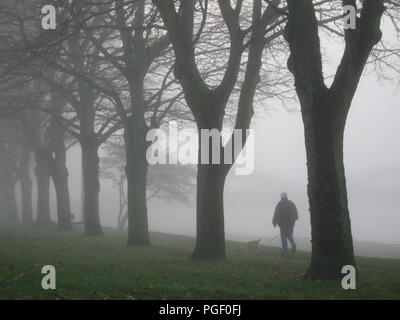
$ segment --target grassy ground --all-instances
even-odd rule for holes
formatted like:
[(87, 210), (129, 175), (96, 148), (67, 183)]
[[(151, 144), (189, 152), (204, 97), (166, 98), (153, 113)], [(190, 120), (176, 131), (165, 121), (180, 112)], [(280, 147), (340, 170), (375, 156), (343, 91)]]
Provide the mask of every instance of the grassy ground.
[[(194, 239), (189, 237), (152, 233), (151, 238), (153, 246), (146, 248), (129, 247), (125, 245), (125, 235), (106, 228), (106, 236), (95, 238), (84, 238), (81, 231), (67, 232), (59, 232), (52, 228), (24, 227), (20, 225), (0, 224), (0, 299), (400, 299), (400, 260), (365, 258), (358, 258), (359, 278), (356, 290), (343, 290), (338, 282), (305, 282), (300, 279), (309, 264), (309, 253), (299, 252), (289, 257), (280, 257), (280, 249), (265, 246), (255, 251), (249, 251), (246, 244), (231, 242), (227, 244), (227, 260), (214, 262), (199, 262), (188, 259), (194, 244)], [(47, 264), (55, 266), (57, 271), (57, 289), (52, 291), (41, 289), (41, 267)]]

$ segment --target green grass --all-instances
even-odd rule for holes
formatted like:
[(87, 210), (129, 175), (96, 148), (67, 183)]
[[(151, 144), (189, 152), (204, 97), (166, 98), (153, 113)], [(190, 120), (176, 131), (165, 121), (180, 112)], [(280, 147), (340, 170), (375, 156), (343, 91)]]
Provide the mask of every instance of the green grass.
[[(400, 299), (400, 260), (365, 258), (358, 258), (359, 276), (356, 290), (343, 290), (338, 282), (306, 282), (301, 279), (309, 264), (310, 254), (301, 251), (290, 257), (281, 257), (279, 248), (263, 247), (256, 251), (249, 251), (246, 244), (235, 242), (227, 242), (227, 260), (212, 262), (193, 261), (188, 258), (194, 245), (194, 238), (156, 233), (151, 233), (152, 247), (129, 247), (125, 245), (125, 235), (107, 228), (105, 237), (85, 238), (80, 231), (66, 232), (59, 232), (51, 228), (29, 227), (13, 224), (0, 224), (0, 299)], [(41, 267), (47, 264), (55, 266), (57, 271), (57, 290), (42, 290), (41, 285)]]

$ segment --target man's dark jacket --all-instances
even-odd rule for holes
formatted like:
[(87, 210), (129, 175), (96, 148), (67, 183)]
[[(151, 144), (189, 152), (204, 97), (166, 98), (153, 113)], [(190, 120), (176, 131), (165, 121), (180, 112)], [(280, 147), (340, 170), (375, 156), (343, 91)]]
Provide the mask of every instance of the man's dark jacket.
[(298, 218), (298, 216), (297, 209), (295, 205), (292, 201), (285, 199), (283, 199), (277, 204), (272, 222), (275, 227), (276, 223), (279, 227), (284, 228), (293, 228), (295, 222)]

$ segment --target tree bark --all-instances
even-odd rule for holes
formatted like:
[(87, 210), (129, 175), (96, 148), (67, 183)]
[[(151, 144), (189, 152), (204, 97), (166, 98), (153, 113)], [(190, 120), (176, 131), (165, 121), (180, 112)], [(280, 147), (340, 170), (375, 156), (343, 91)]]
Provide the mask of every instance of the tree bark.
[(199, 164), (197, 178), (197, 193), (196, 224), (197, 228), (196, 239), (196, 245), (192, 257), (194, 259), (221, 259), (225, 258), (225, 242), (224, 215), (223, 196), (225, 180), (225, 176), (221, 170), (222, 166), (217, 164), (215, 165), (205, 165)]
[(130, 136), (125, 138), (127, 154), (127, 159), (126, 170), (127, 180), (128, 216), (128, 236), (127, 245), (133, 245), (146, 246), (150, 245), (150, 240), (148, 226), (147, 204), (146, 197), (146, 188), (148, 164), (146, 157), (146, 147), (145, 141), (139, 141), (137, 137)]
[(35, 153), (35, 158), (36, 166), (35, 170), (37, 189), (37, 212), (36, 225), (52, 225), (55, 223), (51, 220), (50, 213), (50, 181), (51, 177), (45, 161), (42, 156)]
[[(343, 139), (346, 120), (356, 89), (372, 48), (381, 39), (380, 22), (384, 9), (383, 0), (365, 0), (355, 29), (345, 29), (345, 49), (333, 82), (329, 89), (325, 84), (322, 69), (321, 49), (316, 15), (313, 2), (309, 0), (287, 0), (289, 10), (288, 21), (285, 32), (285, 38), (289, 43), (291, 55), (288, 61), (288, 68), (294, 75), (296, 89), (301, 105), (305, 134), (308, 174), (308, 192), (310, 208), (312, 233), (312, 259), (310, 267), (305, 275), (305, 279), (316, 280), (334, 280), (342, 278), (341, 270), (344, 265), (355, 266), (355, 262), (348, 206), (345, 173), (343, 158)], [(357, 1), (347, 0), (342, 3), (355, 6)]]
[(70, 196), (68, 182), (68, 172), (66, 164), (65, 132), (65, 130), (56, 123), (54, 122), (49, 129), (49, 132), (51, 136), (51, 149), (54, 154), (54, 158), (49, 155), (47, 163), (49, 163), (51, 175), (53, 180), (56, 193), (57, 205), (58, 229), (64, 231), (72, 230), (70, 200)]
[(33, 224), (32, 194), (32, 181), (30, 175), (30, 165), (31, 151), (29, 148), (22, 146), (21, 148), (21, 152), (19, 170), (19, 174), (21, 190), (22, 217), (22, 222), (28, 224)]
[(305, 140), (307, 157), (308, 177), (308, 192), (310, 208), (312, 235), (312, 255), (311, 264), (304, 279), (315, 280), (321, 280), (340, 279), (344, 276), (340, 273), (344, 265), (350, 265), (355, 266), (355, 261), (347, 197), (347, 193), (343, 155), (343, 139), (345, 124), (338, 116), (332, 112), (338, 106), (327, 97), (318, 99), (313, 107), (315, 111), (311, 113), (303, 112), (303, 119), (305, 130)]
[(103, 234), (100, 222), (99, 209), (99, 194), (100, 190), (99, 175), (99, 166), (98, 145), (95, 140), (89, 138), (89, 140), (81, 142), (82, 160), (84, 195), (84, 213), (85, 231), (85, 235), (90, 236), (98, 236)]
[(68, 184), (68, 173), (66, 167), (61, 163), (55, 164), (56, 168), (54, 168), (52, 175), (53, 180), (56, 194), (57, 202), (57, 207), (58, 229), (61, 231), (67, 231), (72, 230), (71, 216), (70, 201), (69, 189)]
[[(82, 158), (83, 201), (83, 209), (84, 231), (86, 236), (98, 236), (103, 235), (100, 221), (99, 210), (99, 194), (100, 190), (99, 169), (99, 160), (98, 151), (100, 142), (95, 130), (95, 104), (96, 96), (94, 90), (80, 82), (78, 88), (80, 100), (76, 110), (79, 118), (80, 126), (80, 130), (79, 141), (81, 146)], [(76, 67), (80, 65), (82, 61), (78, 59), (75, 63)]]
[(48, 172), (44, 172), (43, 168), (37, 168), (36, 172), (37, 186), (37, 215), (36, 224), (41, 225), (51, 225), (55, 223), (51, 220), (50, 213), (50, 205), (49, 201), (50, 197), (49, 192), (50, 194), (50, 175)]
[(127, 220), (125, 209), (127, 202), (127, 201), (124, 190), (124, 182), (125, 180), (123, 176), (121, 176), (118, 182), (119, 194), (119, 204), (118, 221), (117, 228), (122, 231), (124, 230), (126, 222), (125, 220)]

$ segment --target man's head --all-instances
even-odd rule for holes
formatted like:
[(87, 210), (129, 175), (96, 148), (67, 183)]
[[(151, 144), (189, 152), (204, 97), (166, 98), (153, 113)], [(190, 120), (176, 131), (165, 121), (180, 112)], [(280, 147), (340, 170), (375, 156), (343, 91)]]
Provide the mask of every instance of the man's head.
[(282, 200), (287, 200), (288, 198), (288, 196), (286, 192), (282, 192), (281, 195), (280, 194)]

